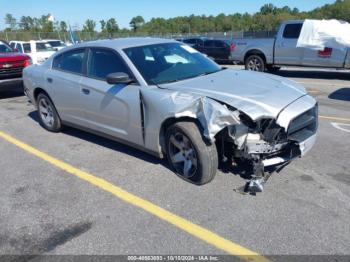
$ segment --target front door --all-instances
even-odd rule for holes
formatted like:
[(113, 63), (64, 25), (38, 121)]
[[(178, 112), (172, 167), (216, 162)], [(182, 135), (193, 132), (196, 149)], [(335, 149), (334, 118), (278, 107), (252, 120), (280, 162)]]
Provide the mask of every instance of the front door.
[(275, 44), (275, 59), (274, 63), (282, 65), (302, 65), (302, 62), (304, 54), (304, 48), (297, 47), (298, 38), (299, 38), (303, 23), (293, 23), (289, 24), (286, 24), (281, 36), (279, 35)]
[(111, 73), (124, 72), (131, 76), (131, 72), (119, 54), (114, 50), (103, 48), (90, 48), (87, 70), (87, 77), (83, 77), (81, 84), (81, 93), (83, 97), (86, 113), (86, 117), (89, 124), (92, 129), (130, 142), (134, 144), (143, 145), (142, 128), (139, 85), (135, 84), (126, 85), (122, 84), (111, 85), (106, 82), (107, 75)]

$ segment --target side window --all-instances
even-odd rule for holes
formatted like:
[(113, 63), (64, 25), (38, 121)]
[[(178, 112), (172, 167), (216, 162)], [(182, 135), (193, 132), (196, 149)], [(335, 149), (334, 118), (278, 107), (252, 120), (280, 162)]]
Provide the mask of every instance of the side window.
[(10, 44), (11, 48), (14, 49), (15, 49), (15, 43), (13, 42), (11, 43)]
[(208, 48), (209, 47), (214, 47), (214, 41), (210, 40), (206, 40), (208, 41), (204, 41), (204, 47)]
[(19, 52), (23, 53), (23, 49), (21, 44), (17, 44), (16, 48), (17, 48)]
[(23, 49), (24, 53), (31, 53), (31, 48), (29, 43), (25, 43), (24, 45), (23, 43)]
[(88, 68), (88, 76), (90, 77), (97, 78), (105, 80), (108, 74), (112, 73), (121, 72), (126, 73), (130, 75), (130, 71), (129, 70), (122, 59), (114, 52), (110, 50), (102, 49), (96, 49), (91, 50)]
[(82, 74), (84, 56), (85, 52), (85, 49), (80, 49), (76, 50), (68, 51), (60, 55), (55, 57), (53, 63), (53, 69), (56, 69), (65, 71), (73, 73)]
[(297, 39), (299, 38), (303, 23), (299, 23), (297, 24), (290, 24), (286, 25), (284, 30), (283, 35), (284, 38), (293, 39)]
[(225, 47), (225, 43), (221, 41), (214, 41), (214, 43), (215, 47), (220, 48)]

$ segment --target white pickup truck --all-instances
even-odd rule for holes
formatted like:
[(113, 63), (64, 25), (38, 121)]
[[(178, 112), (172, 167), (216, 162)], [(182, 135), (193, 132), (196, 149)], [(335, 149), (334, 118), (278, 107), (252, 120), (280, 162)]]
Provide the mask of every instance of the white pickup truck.
[(245, 69), (253, 71), (275, 71), (279, 70), (281, 66), (294, 66), (317, 67), (348, 69), (350, 68), (350, 59), (349, 48), (337, 49), (326, 47), (322, 50), (318, 50), (307, 48), (296, 47), (304, 21), (302, 20), (291, 20), (281, 23), (276, 38), (254, 39), (249, 38), (235, 39), (234, 42), (235, 47), (231, 52), (231, 56), (232, 60), (245, 64)]
[(31, 57), (33, 64), (41, 64), (45, 62), (48, 58), (56, 52), (51, 46), (50, 44), (45, 41), (38, 41), (32, 40), (27, 42), (21, 41), (10, 41), (10, 46), (15, 50), (21, 53), (27, 54)]

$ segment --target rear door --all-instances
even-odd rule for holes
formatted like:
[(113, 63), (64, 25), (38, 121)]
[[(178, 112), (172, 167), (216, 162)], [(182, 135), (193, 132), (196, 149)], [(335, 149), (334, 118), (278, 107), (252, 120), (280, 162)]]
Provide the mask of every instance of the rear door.
[(60, 54), (53, 59), (52, 69), (47, 70), (45, 78), (47, 89), (46, 89), (49, 93), (50, 97), (54, 99), (54, 103), (59, 113), (62, 120), (87, 127), (87, 122), (85, 118), (83, 102), (84, 104), (84, 98), (81, 94), (80, 85), (84, 71), (84, 62), (86, 59), (86, 51), (85, 47), (80, 49), (76, 49)]
[(87, 72), (87, 77), (84, 77), (81, 83), (81, 92), (83, 99), (87, 117), (91, 129), (122, 139), (138, 145), (143, 145), (142, 128), (139, 84), (129, 84), (131, 85), (121, 84), (111, 85), (106, 82), (107, 75), (111, 73), (122, 72), (126, 73), (133, 78), (132, 73), (120, 55), (115, 50), (106, 48), (90, 48), (89, 53)]
[(304, 54), (304, 48), (297, 47), (297, 42), (300, 35), (301, 30), (303, 23), (301, 22), (286, 24), (283, 30), (277, 38), (275, 46), (275, 64), (288, 65), (302, 65), (302, 62)]

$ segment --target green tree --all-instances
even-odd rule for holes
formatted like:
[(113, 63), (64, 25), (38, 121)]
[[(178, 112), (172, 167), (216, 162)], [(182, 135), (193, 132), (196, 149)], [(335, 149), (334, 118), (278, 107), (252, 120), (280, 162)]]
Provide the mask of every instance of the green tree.
[(37, 20), (39, 24), (41, 32), (45, 32), (45, 33), (49, 32), (53, 32), (54, 31), (53, 28), (54, 30), (53, 22), (51, 21), (49, 21), (50, 14), (46, 14), (48, 15), (43, 15)]
[(96, 23), (96, 22), (90, 19), (89, 19), (87, 20), (86, 20), (84, 25), (83, 26), (83, 32), (87, 32), (92, 33), (95, 31)]
[(22, 16), (20, 20), (19, 26), (22, 30), (27, 31), (31, 31), (33, 28), (33, 18), (29, 16)]
[(101, 31), (104, 32), (106, 28), (106, 21), (105, 20), (101, 20), (99, 21), (101, 26)]
[(65, 21), (61, 21), (60, 24), (60, 31), (63, 32), (67, 32), (67, 29), (68, 27)]
[(137, 30), (138, 29), (144, 25), (145, 21), (143, 17), (139, 15), (140, 16), (133, 17), (129, 24), (132, 29), (133, 29), (135, 33)]
[(119, 26), (118, 28), (117, 20), (116, 22), (115, 18), (109, 18), (111, 19), (107, 20), (106, 25), (106, 30), (108, 33), (110, 37), (112, 37), (114, 33), (118, 32)]
[(7, 27), (12, 31), (14, 31), (15, 30), (17, 25), (17, 21), (15, 17), (12, 16), (14, 15), (7, 13), (5, 16), (5, 24), (9, 26)]

